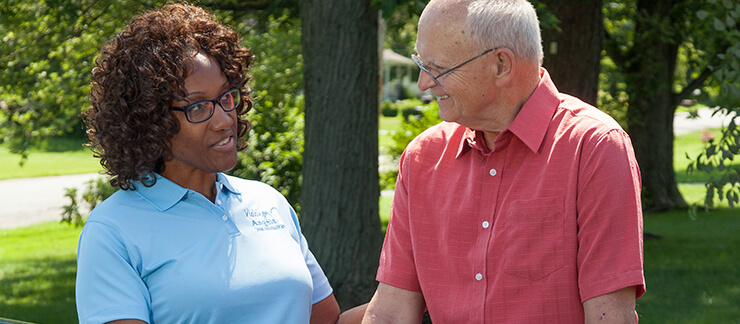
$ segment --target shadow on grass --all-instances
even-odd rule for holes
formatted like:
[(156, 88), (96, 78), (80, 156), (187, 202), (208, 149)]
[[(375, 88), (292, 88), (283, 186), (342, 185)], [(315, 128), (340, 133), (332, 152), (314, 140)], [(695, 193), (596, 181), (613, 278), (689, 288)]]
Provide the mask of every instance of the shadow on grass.
[(74, 294), (75, 284), (76, 262), (73, 256), (71, 259), (48, 258), (40, 259), (5, 260), (0, 267), (0, 314), (5, 318), (36, 323), (77, 323), (77, 318)]
[(691, 219), (685, 211), (654, 214), (646, 214), (644, 218), (645, 229), (662, 235), (662, 240), (649, 240), (644, 242), (645, 274), (648, 292), (637, 303), (641, 323), (731, 323), (740, 317), (740, 283), (737, 279), (740, 275), (740, 235), (740, 210), (725, 208), (707, 212), (700, 211), (695, 219)]

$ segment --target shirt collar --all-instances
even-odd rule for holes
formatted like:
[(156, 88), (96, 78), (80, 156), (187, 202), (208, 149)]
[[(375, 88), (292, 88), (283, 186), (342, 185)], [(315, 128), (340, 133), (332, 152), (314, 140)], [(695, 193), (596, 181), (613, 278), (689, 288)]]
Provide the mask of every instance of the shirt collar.
[[(546, 69), (540, 67), (540, 81), (535, 90), (519, 111), (514, 120), (502, 133), (509, 131), (516, 136), (534, 153), (538, 152), (548, 128), (553, 115), (560, 102), (558, 95), (559, 93), (551, 79)], [(487, 149), (483, 147), (484, 142), (482, 132), (468, 128), (461, 142), (458, 151), (458, 157), (468, 152), (471, 148), (475, 147), (483, 152), (487, 152)]]
[[(136, 191), (143, 199), (147, 201), (160, 211), (164, 211), (171, 208), (189, 194), (192, 190), (187, 189), (154, 172), (150, 177), (156, 178), (156, 182), (153, 186), (147, 187), (140, 181), (133, 181), (136, 187)], [(217, 191), (224, 189), (235, 194), (242, 194), (234, 188), (224, 174), (218, 172), (216, 185)]]
[(230, 192), (236, 194), (241, 195), (241, 192), (234, 188), (230, 182), (228, 177), (222, 173), (218, 173), (217, 175), (217, 179), (216, 183), (217, 187), (217, 190), (225, 189)]

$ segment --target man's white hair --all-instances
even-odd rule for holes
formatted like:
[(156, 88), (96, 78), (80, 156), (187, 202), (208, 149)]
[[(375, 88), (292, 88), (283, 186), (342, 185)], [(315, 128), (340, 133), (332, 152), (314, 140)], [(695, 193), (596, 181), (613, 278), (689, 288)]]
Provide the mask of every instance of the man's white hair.
[(534, 7), (527, 0), (474, 0), (467, 7), (468, 11), (465, 26), (465, 30), (469, 32), (473, 42), (478, 44), (483, 49), (498, 47), (506, 47), (519, 56), (529, 61), (536, 62), (541, 66), (543, 59), (543, 52), (539, 22)]

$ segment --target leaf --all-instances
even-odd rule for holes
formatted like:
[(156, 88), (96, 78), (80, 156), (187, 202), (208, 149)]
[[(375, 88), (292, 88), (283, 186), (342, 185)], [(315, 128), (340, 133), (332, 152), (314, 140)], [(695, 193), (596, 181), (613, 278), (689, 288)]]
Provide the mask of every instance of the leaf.
[(704, 10), (700, 10), (696, 12), (696, 16), (701, 20), (702, 20), (706, 19), (709, 15), (710, 14), (706, 11)]
[(733, 19), (728, 15), (725, 20), (725, 25), (730, 29), (734, 29), (736, 25), (736, 21)]
[(726, 30), (726, 26), (724, 22), (723, 22), (719, 19), (715, 17), (713, 20), (713, 26), (716, 31), (723, 32)]

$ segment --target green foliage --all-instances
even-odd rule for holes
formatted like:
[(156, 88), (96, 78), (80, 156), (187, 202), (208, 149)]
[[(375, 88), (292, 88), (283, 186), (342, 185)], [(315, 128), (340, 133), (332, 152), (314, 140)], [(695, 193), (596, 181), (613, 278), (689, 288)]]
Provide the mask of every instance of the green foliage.
[(715, 196), (721, 201), (726, 199), (730, 207), (736, 207), (740, 202), (740, 164), (734, 161), (735, 156), (740, 155), (740, 129), (738, 129), (736, 122), (739, 117), (735, 117), (726, 128), (722, 128), (722, 136), (716, 144), (713, 139), (709, 140), (704, 149), (687, 168), (687, 172), (691, 172), (698, 171), (710, 175), (706, 185), (707, 189), (704, 204), (706, 208), (714, 208)]
[[(627, 0), (618, 2), (604, 3), (604, 23), (607, 33), (604, 44), (609, 60), (603, 60), (599, 105), (625, 125), (628, 119), (632, 125), (644, 124), (663, 124), (665, 120), (645, 120), (643, 113), (647, 109), (664, 111), (667, 119), (683, 99), (692, 99), (718, 106), (720, 111), (740, 111), (740, 7), (740, 3), (732, 0), (685, 1), (673, 2), (665, 0), (657, 0), (651, 3)], [(716, 150), (710, 150), (698, 158), (694, 167), (697, 171), (715, 171), (730, 164), (736, 154), (731, 144), (735, 140), (733, 131), (724, 131)], [(736, 187), (735, 178), (727, 174), (720, 177), (711, 176), (712, 182), (707, 183), (707, 206), (711, 203), (714, 193), (723, 195), (727, 199), (734, 199), (737, 190), (721, 189)], [(642, 68), (635, 68), (639, 64), (651, 60), (658, 66), (673, 71), (646, 71)], [(643, 104), (657, 98), (669, 98), (669, 100), (656, 100), (660, 104), (650, 107)], [(633, 140), (648, 144), (649, 138), (635, 138)], [(646, 165), (655, 165), (649, 161), (640, 161)], [(659, 52), (654, 51), (656, 47), (664, 49)], [(647, 188), (642, 192), (650, 192), (653, 188)], [(654, 8), (667, 8), (664, 12)], [(658, 57), (665, 61), (654, 61)]]
[(409, 122), (411, 116), (421, 117), (422, 113), (422, 101), (414, 98), (415, 99), (408, 99), (397, 101), (394, 105), (397, 111), (400, 111), (405, 122)]
[(389, 100), (384, 100), (381, 104), (381, 114), (386, 117), (396, 117), (398, 114), (398, 110), (395, 106), (394, 103)]
[[(709, 62), (712, 73), (704, 89), (712, 95), (711, 100), (722, 108), (715, 113), (736, 113), (735, 117), (726, 128), (722, 129), (722, 135), (716, 143), (713, 139), (706, 144), (705, 151), (697, 156), (693, 163), (689, 165), (688, 171), (696, 171), (712, 175), (706, 185), (705, 207), (713, 208), (714, 196), (721, 200), (726, 199), (731, 208), (740, 203), (740, 166), (734, 160), (740, 153), (740, 131), (737, 127), (737, 115), (740, 111), (740, 25), (740, 3), (728, 0), (709, 0), (706, 5), (695, 12), (695, 17), (701, 31), (700, 37), (694, 37), (689, 52), (697, 52), (696, 57), (690, 56), (687, 64), (689, 68), (687, 72), (698, 76), (700, 72), (691, 72), (697, 61), (702, 62), (701, 55), (711, 57), (702, 59)], [(702, 51), (693, 49), (702, 45), (711, 50)], [(706, 35), (722, 35), (722, 37), (707, 38)]]
[(65, 197), (69, 200), (69, 204), (63, 206), (62, 223), (73, 224), (76, 226), (80, 226), (84, 225), (85, 219), (84, 215), (88, 215), (80, 212), (80, 198), (85, 203), (87, 212), (91, 211), (101, 202), (109, 197), (116, 192), (119, 188), (110, 186), (110, 177), (100, 177), (96, 179), (88, 182), (81, 196), (79, 196), (76, 188), (65, 188)]
[(301, 35), (299, 21), (283, 17), (270, 19), (264, 33), (244, 25), (239, 25), (246, 46), (252, 49), (257, 58), (253, 71), (253, 78), (250, 84), (253, 90), (254, 106), (249, 118), (254, 125), (250, 135), (248, 148), (240, 157), (238, 166), (229, 173), (241, 177), (260, 180), (278, 189), (298, 210), (302, 178), (301, 171), (302, 165), (304, 117), (303, 110), (304, 104), (302, 92), (303, 86), (303, 63), (300, 42)]
[[(411, 99), (407, 100), (396, 102), (398, 109), (402, 110), (416, 107), (420, 107), (420, 116), (405, 119), (401, 126), (400, 130), (396, 132), (392, 136), (394, 144), (386, 149), (383, 153), (389, 157), (393, 164), (397, 166), (400, 157), (405, 149), (412, 140), (422, 132), (428, 128), (441, 122), (438, 112), (439, 108), (436, 102), (432, 102), (423, 106), (420, 101), (416, 99)], [(398, 173), (397, 168), (391, 168), (380, 172), (380, 181), (382, 189), (391, 189), (395, 187), (395, 183)]]
[(626, 91), (626, 85), (624, 79), (611, 59), (607, 57), (602, 57), (600, 66), (601, 68), (599, 75), (599, 88), (597, 98), (597, 107), (611, 116), (625, 129), (627, 129), (627, 113), (629, 106), (629, 97)]
[(6, 0), (0, 7), (0, 76), (0, 131), (4, 140), (9, 143), (12, 152), (25, 156), (28, 148), (35, 142), (47, 137), (65, 134), (75, 134), (81, 138), (84, 134), (78, 113), (88, 105), (87, 96), (89, 90), (90, 70), (103, 42), (111, 37), (125, 22), (129, 14), (145, 6), (151, 6), (153, 2), (71, 0), (67, 1), (38, 1)]

